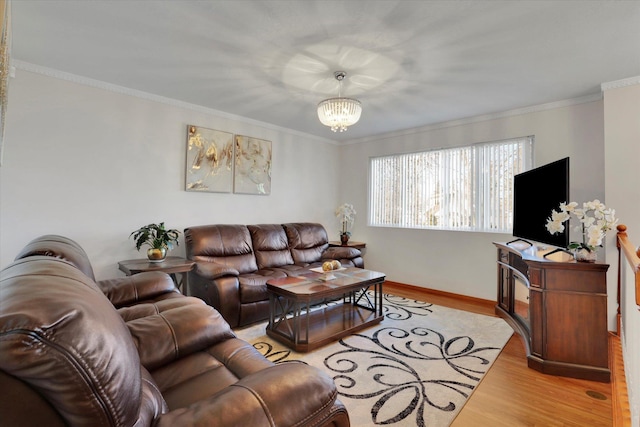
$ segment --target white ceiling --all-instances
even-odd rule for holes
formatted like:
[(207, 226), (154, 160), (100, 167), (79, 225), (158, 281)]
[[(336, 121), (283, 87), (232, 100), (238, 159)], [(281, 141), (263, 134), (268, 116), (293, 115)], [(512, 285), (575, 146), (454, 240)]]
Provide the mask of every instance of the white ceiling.
[[(601, 84), (640, 75), (640, 1), (337, 1), (315, 0), (281, 1), (156, 1), (12, 0), (13, 39), (12, 59), (221, 111), (339, 141), (597, 94)], [(335, 134), (318, 122), (315, 106), (321, 99), (337, 95), (336, 69), (348, 72), (342, 95), (359, 98), (364, 106), (361, 121), (342, 134)]]

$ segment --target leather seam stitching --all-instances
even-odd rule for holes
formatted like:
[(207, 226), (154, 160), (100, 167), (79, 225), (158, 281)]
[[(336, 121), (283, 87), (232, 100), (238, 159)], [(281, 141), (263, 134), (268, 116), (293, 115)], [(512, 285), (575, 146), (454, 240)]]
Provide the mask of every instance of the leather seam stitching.
[(161, 317), (168, 327), (170, 329), (173, 341), (175, 358), (178, 359), (179, 357), (179, 349), (177, 339), (177, 337), (174, 329), (170, 322), (167, 320), (163, 313), (162, 313), (157, 314)]

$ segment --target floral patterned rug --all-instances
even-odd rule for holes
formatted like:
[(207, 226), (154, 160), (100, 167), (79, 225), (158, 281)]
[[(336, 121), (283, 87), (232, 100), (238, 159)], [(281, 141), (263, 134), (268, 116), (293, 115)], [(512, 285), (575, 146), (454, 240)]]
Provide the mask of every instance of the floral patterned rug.
[(341, 400), (348, 409), (352, 426), (449, 426), (491, 366), (514, 331), (501, 319), (448, 308), (392, 295), (384, 294), (384, 320), (379, 324), (309, 353), (296, 353), (265, 335), (265, 323), (235, 330), (238, 337), (251, 343), (265, 356), (277, 364), (292, 360), (300, 360), (324, 370), (334, 378)]

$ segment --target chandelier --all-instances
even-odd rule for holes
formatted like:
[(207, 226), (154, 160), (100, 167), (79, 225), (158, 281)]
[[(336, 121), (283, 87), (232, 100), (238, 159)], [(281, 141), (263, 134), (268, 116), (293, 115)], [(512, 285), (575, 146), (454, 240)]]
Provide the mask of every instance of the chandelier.
[(341, 97), (342, 82), (346, 75), (345, 71), (336, 71), (334, 75), (339, 84), (339, 90), (338, 97), (326, 99), (320, 102), (317, 107), (317, 111), (320, 122), (325, 125), (330, 127), (333, 132), (343, 132), (347, 130), (347, 127), (357, 123), (360, 118), (362, 110), (360, 101), (352, 98), (347, 98)]

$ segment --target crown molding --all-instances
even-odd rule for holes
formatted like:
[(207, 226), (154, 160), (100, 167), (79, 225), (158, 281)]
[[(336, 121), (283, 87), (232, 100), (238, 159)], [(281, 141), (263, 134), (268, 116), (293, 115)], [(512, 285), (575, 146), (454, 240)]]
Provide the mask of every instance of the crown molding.
[(606, 82), (601, 84), (601, 89), (603, 92), (611, 89), (615, 89), (635, 85), (640, 84), (640, 76), (636, 76), (628, 78), (619, 80), (611, 82)]
[(476, 116), (455, 120), (437, 123), (430, 125), (414, 128), (373, 136), (350, 140), (342, 145), (346, 145), (359, 143), (377, 141), (411, 135), (422, 133), (445, 128), (461, 126), (475, 123), (510, 117), (566, 107), (601, 100), (603, 94), (600, 92), (595, 94), (543, 104), (531, 106), (500, 112)]
[(11, 60), (12, 68), (19, 70), (26, 71), (50, 77), (115, 93), (126, 95), (175, 107), (212, 115), (225, 119), (229, 119), (246, 124), (258, 126), (267, 129), (282, 132), (317, 141), (334, 145), (338, 145), (338, 142), (330, 139), (324, 138), (287, 128), (229, 113), (173, 99), (105, 82), (41, 66), (27, 62), (18, 60)]

